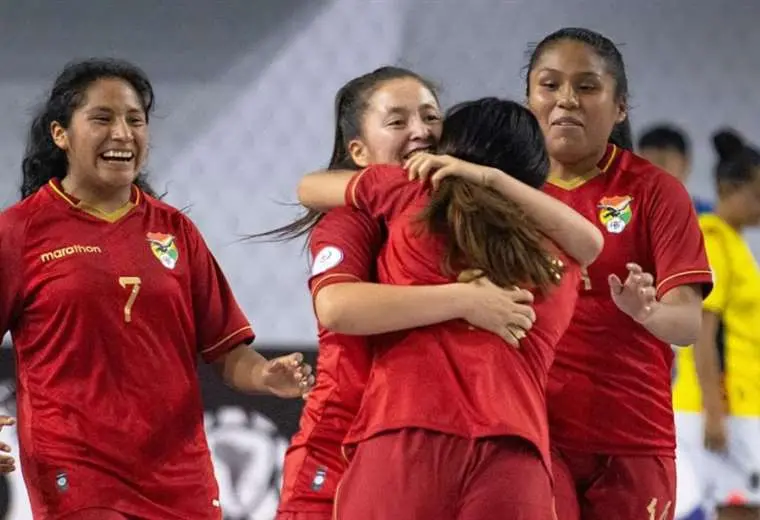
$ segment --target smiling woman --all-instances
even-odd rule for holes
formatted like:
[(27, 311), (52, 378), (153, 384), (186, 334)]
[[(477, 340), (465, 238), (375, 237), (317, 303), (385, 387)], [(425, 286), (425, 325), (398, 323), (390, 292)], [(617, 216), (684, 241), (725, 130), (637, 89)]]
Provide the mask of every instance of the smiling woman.
[[(128, 83), (120, 79), (102, 77), (88, 87), (81, 106), (72, 115), (69, 128), (64, 127), (59, 121), (54, 121), (50, 127), (53, 141), (58, 148), (67, 154), (68, 172), (61, 183), (65, 191), (109, 212), (127, 203), (131, 193), (131, 188), (146, 157), (148, 136), (147, 113), (135, 89)], [(104, 194), (113, 194), (112, 200), (103, 200)]]
[[(314, 380), (300, 353), (268, 360), (248, 347), (255, 335), (198, 229), (182, 212), (156, 199), (140, 174), (147, 157), (149, 115), (153, 105), (153, 90), (144, 72), (128, 62), (98, 59), (69, 64), (58, 77), (48, 99), (33, 122), (23, 166), (22, 201), (0, 214), (0, 335), (11, 331), (17, 360), (19, 432), (22, 466), (35, 519), (172, 518), (221, 519), (217, 486), (203, 427), (203, 410), (197, 376), (198, 357), (215, 366), (228, 384), (241, 391), (270, 393), (282, 397), (300, 397)], [(14, 471), (16, 462), (7, 454), (0, 455), (0, 472)], [(0, 416), (0, 427), (12, 424), (12, 418)]]
[[(704, 244), (688, 194), (678, 180), (630, 151), (630, 130), (627, 124), (628, 86), (623, 57), (613, 42), (599, 33), (583, 28), (563, 28), (545, 37), (533, 51), (528, 68), (527, 96), (529, 106), (539, 120), (551, 158), (552, 170), (546, 192), (576, 209), (606, 233), (603, 251), (587, 269), (572, 322), (562, 339), (549, 378), (547, 403), (551, 434), (557, 516), (562, 520), (637, 519), (649, 511), (651, 518), (670, 518), (675, 492), (674, 436), (670, 381), (673, 354), (669, 344), (688, 345), (699, 331), (701, 298), (711, 290), (712, 279), (704, 248)], [(590, 470), (596, 475), (592, 485), (585, 485)]]
[[(122, 188), (116, 198), (121, 200), (121, 206), (128, 201), (133, 182), (147, 194), (155, 196), (155, 192), (140, 173), (147, 157), (148, 124), (154, 101), (153, 88), (146, 75), (131, 64), (115, 60), (89, 60), (70, 65), (61, 73), (45, 105), (32, 123), (23, 164), (22, 198), (28, 197), (54, 178), (62, 181), (70, 172), (72, 177), (64, 181), (70, 193), (90, 202), (99, 202), (89, 199), (102, 197), (102, 189), (97, 188), (94, 181), (100, 179), (108, 185)], [(121, 174), (114, 177), (98, 167), (117, 166)], [(113, 164), (116, 155), (123, 164)], [(115, 131), (111, 132), (112, 123), (116, 123)]]

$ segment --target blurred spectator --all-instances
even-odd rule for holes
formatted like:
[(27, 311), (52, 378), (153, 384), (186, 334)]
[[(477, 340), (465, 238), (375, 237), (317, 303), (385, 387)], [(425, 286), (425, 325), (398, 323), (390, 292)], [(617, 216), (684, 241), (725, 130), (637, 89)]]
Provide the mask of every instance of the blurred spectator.
[[(654, 164), (667, 171), (686, 184), (691, 172), (691, 147), (688, 137), (682, 129), (670, 124), (664, 124), (651, 127), (644, 132), (639, 139), (637, 148), (639, 154)], [(712, 204), (698, 198), (693, 198), (695, 208), (699, 214), (711, 211)]]

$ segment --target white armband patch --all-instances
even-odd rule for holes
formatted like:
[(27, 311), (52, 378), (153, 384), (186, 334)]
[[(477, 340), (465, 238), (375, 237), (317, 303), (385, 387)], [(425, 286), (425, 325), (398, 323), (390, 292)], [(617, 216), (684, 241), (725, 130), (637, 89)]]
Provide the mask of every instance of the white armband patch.
[(344, 257), (342, 250), (334, 246), (326, 246), (315, 255), (312, 265), (311, 271), (311, 275), (314, 276), (321, 274), (339, 265), (342, 261)]

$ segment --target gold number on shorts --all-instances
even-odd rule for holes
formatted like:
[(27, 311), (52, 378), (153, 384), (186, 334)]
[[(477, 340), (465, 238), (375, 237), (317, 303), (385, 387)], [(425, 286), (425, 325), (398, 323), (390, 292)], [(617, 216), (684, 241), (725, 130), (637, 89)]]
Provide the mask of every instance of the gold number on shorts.
[(592, 287), (590, 278), (586, 267), (585, 266), (581, 268), (581, 278), (583, 282), (584, 290), (591, 290)]
[(122, 288), (132, 287), (130, 294), (124, 308), (124, 319), (127, 323), (131, 322), (131, 311), (141, 287), (141, 279), (138, 277), (119, 277), (118, 281)]
[(663, 510), (659, 516), (657, 516), (657, 512), (658, 498), (652, 498), (647, 507), (648, 516), (648, 520), (667, 520), (672, 502), (670, 501), (667, 502)]

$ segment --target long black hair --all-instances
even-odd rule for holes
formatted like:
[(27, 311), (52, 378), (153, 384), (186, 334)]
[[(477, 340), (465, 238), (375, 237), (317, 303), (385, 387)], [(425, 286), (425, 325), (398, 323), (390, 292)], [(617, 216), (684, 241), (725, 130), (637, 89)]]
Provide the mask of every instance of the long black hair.
[[(351, 157), (348, 148), (350, 142), (360, 136), (363, 118), (368, 107), (369, 100), (374, 93), (383, 83), (394, 80), (410, 78), (418, 81), (428, 89), (438, 100), (437, 89), (432, 83), (413, 71), (404, 68), (392, 66), (384, 66), (349, 81), (338, 90), (335, 97), (335, 129), (333, 149), (328, 166), (329, 170), (350, 170), (359, 169)], [(265, 238), (277, 241), (287, 241), (309, 234), (323, 216), (322, 212), (308, 208), (304, 214), (288, 224), (266, 232), (252, 235), (247, 238)]]
[[(54, 143), (51, 133), (51, 124), (56, 121), (65, 128), (69, 127), (73, 112), (84, 103), (86, 91), (90, 85), (100, 79), (113, 78), (124, 80), (132, 86), (138, 95), (147, 121), (153, 109), (154, 103), (154, 94), (152, 86), (146, 74), (138, 67), (127, 61), (109, 58), (94, 58), (67, 64), (56, 79), (47, 99), (34, 118), (29, 131), (22, 166), (22, 182), (20, 190), (22, 199), (29, 197), (53, 178), (63, 179), (67, 175), (68, 165), (67, 154)], [(158, 196), (146, 180), (144, 173), (140, 173), (134, 183), (146, 193), (154, 197)]]
[[(628, 106), (629, 92), (628, 81), (624, 61), (622, 55), (617, 47), (612, 41), (601, 34), (586, 28), (569, 27), (560, 29), (544, 37), (531, 51), (527, 67), (526, 84), (526, 95), (529, 95), (530, 87), (529, 77), (536, 64), (546, 50), (556, 43), (563, 41), (571, 41), (583, 43), (590, 47), (604, 62), (608, 72), (615, 79), (615, 100)], [(628, 115), (625, 119), (614, 126), (608, 141), (626, 150), (633, 150), (633, 139), (630, 121)]]

